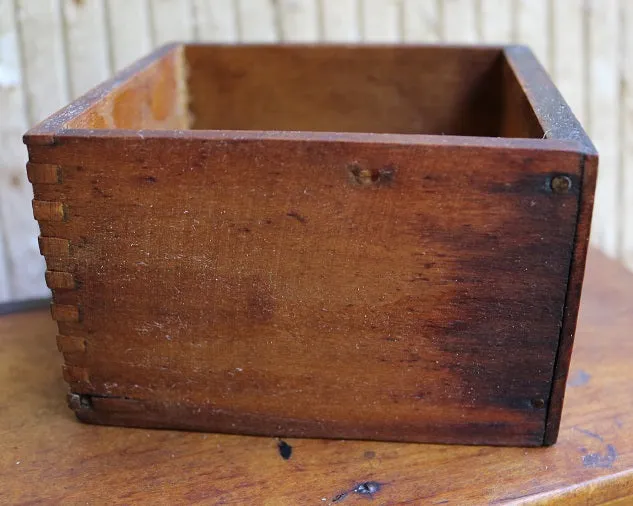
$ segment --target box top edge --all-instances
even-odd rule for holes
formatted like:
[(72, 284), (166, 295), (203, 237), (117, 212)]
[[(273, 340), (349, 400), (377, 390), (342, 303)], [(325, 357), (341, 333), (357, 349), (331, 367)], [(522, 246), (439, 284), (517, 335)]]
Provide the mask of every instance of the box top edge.
[[(449, 135), (348, 132), (265, 130), (167, 130), (143, 129), (139, 130), (123, 129), (82, 129), (63, 129), (55, 132), (50, 143), (66, 139), (103, 139), (129, 141), (133, 139), (152, 140), (238, 142), (262, 142), (275, 141), (298, 142), (365, 143), (400, 145), (424, 145), (442, 147), (476, 147), (494, 149), (523, 149), (574, 152), (589, 155), (583, 144), (573, 139), (488, 137)], [(28, 144), (43, 144), (46, 142), (37, 142), (37, 135), (29, 139), (36, 141)]]
[(87, 91), (86, 93), (71, 102), (32, 127), (23, 135), (23, 143), (29, 145), (38, 145), (53, 144), (55, 136), (61, 134), (64, 130), (64, 125), (71, 121), (83, 113), (96, 102), (115, 89), (121, 86), (137, 73), (149, 67), (183, 46), (181, 42), (172, 42), (159, 47), (144, 57), (139, 59), (117, 72), (113, 76)]
[(524, 92), (532, 109), (548, 139), (575, 141), (581, 145), (584, 153), (589, 156), (599, 156), (595, 146), (567, 103), (547, 72), (531, 49), (525, 45), (509, 45), (504, 47), (503, 51), (507, 62)]

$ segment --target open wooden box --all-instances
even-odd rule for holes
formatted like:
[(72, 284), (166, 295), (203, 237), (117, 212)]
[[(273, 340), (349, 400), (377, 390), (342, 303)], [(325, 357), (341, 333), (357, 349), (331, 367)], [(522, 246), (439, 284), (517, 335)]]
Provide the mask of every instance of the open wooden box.
[(71, 387), (70, 404), (81, 420), (98, 423), (271, 435), (540, 446), (556, 440), (579, 303), (598, 160), (594, 147), (531, 52), (523, 47), (363, 46), (249, 46), (171, 45), (158, 50), (25, 134), (41, 251), (46, 260), (65, 378)]

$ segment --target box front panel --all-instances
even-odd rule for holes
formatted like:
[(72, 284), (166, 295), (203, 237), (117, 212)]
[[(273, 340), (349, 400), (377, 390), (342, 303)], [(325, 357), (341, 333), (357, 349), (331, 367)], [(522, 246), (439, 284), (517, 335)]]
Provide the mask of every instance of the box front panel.
[(37, 201), (62, 203), (63, 221), (39, 221), (46, 242), (69, 241), (63, 252), (48, 255), (49, 269), (70, 272), (77, 286), (71, 290), (67, 276), (51, 275), (67, 284), (54, 292), (61, 334), (69, 338), (66, 375), (74, 392), (91, 395), (75, 406), (81, 418), (101, 422), (286, 435), (505, 444), (541, 444), (573, 247), (580, 180), (580, 154), (560, 151), (334, 140), (204, 139), (195, 137), (176, 139), (61, 138), (56, 145), (31, 148), (31, 162), (59, 165), (61, 183), (34, 184)]

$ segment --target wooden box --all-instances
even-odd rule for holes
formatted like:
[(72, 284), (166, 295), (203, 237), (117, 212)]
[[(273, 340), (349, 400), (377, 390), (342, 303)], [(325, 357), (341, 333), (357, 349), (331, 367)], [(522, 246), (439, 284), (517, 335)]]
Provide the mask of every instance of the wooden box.
[(40, 247), (47, 263), (46, 281), (53, 292), (52, 314), (60, 329), (57, 341), (64, 358), (63, 374), (70, 387), (70, 406), (82, 421), (119, 425), (189, 429), (266, 435), (508, 445), (547, 445), (556, 441), (579, 304), (598, 161), (596, 151), (541, 66), (525, 47), (364, 46), (251, 46), (169, 45), (153, 53), (35, 127), (24, 136), (29, 152), (28, 174), (34, 189), (33, 210), (41, 228)]

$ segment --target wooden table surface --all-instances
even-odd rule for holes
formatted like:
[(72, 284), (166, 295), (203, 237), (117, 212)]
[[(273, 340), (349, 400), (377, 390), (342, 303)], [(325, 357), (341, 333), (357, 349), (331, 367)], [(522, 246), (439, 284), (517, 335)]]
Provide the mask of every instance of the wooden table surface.
[(591, 251), (559, 441), (554, 447), (530, 449), (288, 439), (292, 455), (284, 460), (277, 439), (94, 426), (78, 423), (65, 404), (65, 389), (60, 370), (61, 359), (55, 347), (55, 328), (47, 310), (37, 310), (0, 317), (0, 504), (45, 503), (62, 504), (193, 504), (298, 505), (321, 504), (539, 504), (633, 504), (633, 275), (595, 251)]

